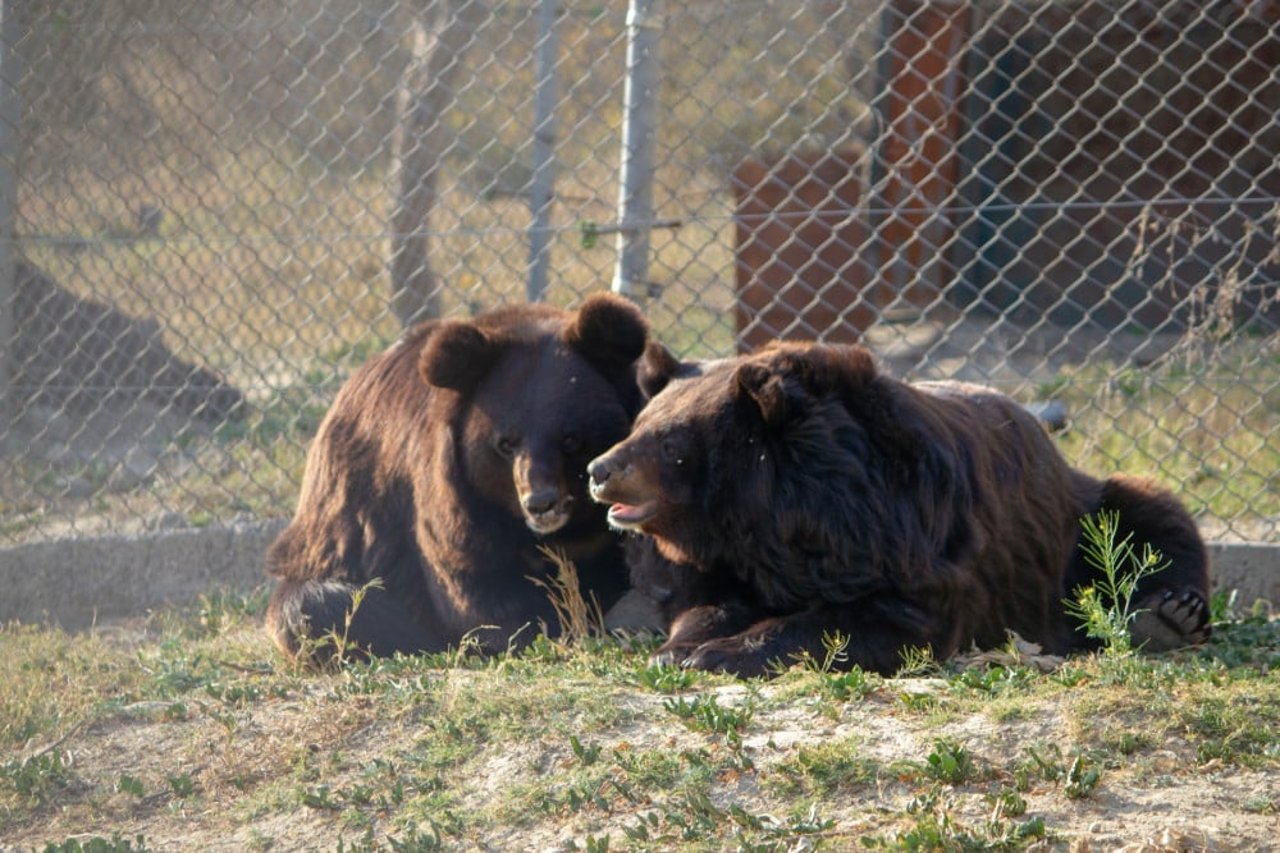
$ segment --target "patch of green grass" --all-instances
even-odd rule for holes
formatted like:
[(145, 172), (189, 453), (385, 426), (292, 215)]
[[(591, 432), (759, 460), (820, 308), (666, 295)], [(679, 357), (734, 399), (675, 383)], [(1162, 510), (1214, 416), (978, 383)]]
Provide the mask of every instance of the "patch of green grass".
[(110, 838), (95, 836), (86, 839), (72, 838), (60, 843), (49, 843), (43, 848), (45, 853), (144, 853), (149, 850), (144, 834), (137, 834), (132, 839), (126, 838), (116, 831)]
[(713, 770), (702, 757), (694, 753), (682, 753), (674, 751), (650, 749), (636, 749), (628, 746), (615, 748), (613, 755), (614, 763), (625, 775), (630, 784), (643, 791), (677, 790), (683, 787), (699, 787), (704, 785), (712, 778)]
[(570, 744), (575, 761), (533, 771), (535, 776), (504, 795), (494, 811), (494, 819), (501, 823), (527, 824), (531, 815), (563, 816), (584, 811), (610, 813), (619, 808), (629, 808), (652, 802), (656, 796), (665, 800), (673, 798), (684, 803), (699, 802), (717, 775), (729, 766), (724, 760), (717, 760), (705, 751), (678, 752), (646, 749), (637, 750), (624, 743), (615, 747), (609, 755), (582, 747), (583, 757)]
[(1176, 707), (1179, 728), (1195, 746), (1197, 760), (1203, 763), (1212, 761), (1255, 768), (1280, 767), (1280, 709), (1262, 697), (1242, 694), (1234, 689), (1220, 694), (1197, 692)]
[(841, 740), (809, 746), (801, 746), (773, 765), (769, 774), (764, 780), (765, 787), (789, 797), (801, 794), (826, 797), (844, 789), (865, 785), (874, 782), (881, 769), (879, 762), (859, 755), (859, 739), (847, 738)]
[(1056, 393), (1072, 413), (1072, 428), (1058, 434), (1058, 443), (1072, 463), (1100, 476), (1124, 470), (1150, 473), (1178, 494), (1196, 514), (1238, 525), (1240, 532), (1260, 531), (1274, 535), (1272, 520), (1280, 513), (1280, 402), (1271, 373), (1273, 366), (1260, 359), (1257, 345), (1242, 340), (1238, 346), (1212, 360), (1191, 364), (1176, 360), (1139, 370), (1098, 362), (1065, 371), (1066, 382)]
[(1037, 682), (1036, 673), (1030, 667), (1022, 666), (997, 666), (967, 668), (949, 677), (948, 681), (952, 690), (961, 693), (969, 692), (986, 697), (1005, 696), (1026, 692), (1033, 688)]
[(1206, 664), (1216, 663), (1229, 668), (1245, 668), (1259, 672), (1267, 672), (1280, 667), (1280, 620), (1268, 619), (1264, 613), (1256, 613), (1240, 621), (1215, 623), (1213, 627), (1214, 632), (1209, 643), (1194, 650), (1192, 654)]
[[(1255, 616), (1219, 624), (1212, 643), (1160, 656), (1081, 656), (1051, 675), (1018, 666), (956, 671), (943, 664), (925, 681), (904, 681), (800, 667), (745, 689), (720, 677), (646, 667), (646, 650), (599, 637), (571, 646), (548, 641), (537, 654), (427, 655), (348, 664), (323, 673), (299, 671), (275, 651), (261, 627), (261, 599), (214, 592), (190, 607), (153, 616), (142, 631), (124, 640), (13, 626), (0, 629), (3, 707), (16, 712), (0, 763), (0, 811), (18, 837), (29, 837), (56, 813), (63, 826), (92, 826), (106, 804), (112, 821), (146, 820), (153, 846), (179, 826), (273, 826), (254, 845), (283, 844), (278, 823), (301, 811), (333, 827), (333, 843), (356, 849), (475, 847), (537, 836), (617, 849), (846, 849), (861, 842), (887, 849), (1019, 849), (1054, 835), (1027, 803), (1037, 797), (1097, 799), (1099, 789), (1126, 784), (1178, 784), (1235, 768), (1269, 771), (1280, 767), (1280, 685), (1273, 677), (1280, 627)], [(925, 746), (901, 756), (870, 755), (861, 724), (873, 716), (898, 727)], [(137, 737), (129, 764), (94, 765), (99, 744)], [(971, 720), (1008, 740), (1007, 760), (976, 749)], [(1241, 815), (1269, 814), (1276, 804), (1260, 799), (1238, 804)], [(503, 780), (496, 795), (486, 793), (490, 778)]]
[(1029, 790), (1032, 780), (1037, 778), (1060, 787), (1066, 797), (1070, 799), (1081, 799), (1091, 796), (1101, 781), (1102, 769), (1093, 758), (1078, 749), (1071, 757), (1064, 756), (1057, 744), (1041, 744), (1025, 747), (1025, 758), (1018, 764), (1014, 772), (1016, 787), (1019, 791)]
[(981, 824), (973, 824), (952, 816), (950, 802), (936, 789), (913, 798), (905, 810), (905, 827), (886, 834), (864, 836), (861, 841), (864, 848), (898, 851), (945, 850), (950, 851), (997, 851), (1020, 850), (1051, 837), (1044, 820), (1038, 817), (1020, 821), (1006, 819), (997, 807), (994, 817)]
[(15, 624), (0, 626), (0, 645), (5, 651), (0, 657), (0, 728), (0, 747), (52, 736), (87, 716), (96, 705), (110, 703), (136, 689), (144, 679), (127, 651), (108, 645), (99, 636), (66, 634), (61, 629)]

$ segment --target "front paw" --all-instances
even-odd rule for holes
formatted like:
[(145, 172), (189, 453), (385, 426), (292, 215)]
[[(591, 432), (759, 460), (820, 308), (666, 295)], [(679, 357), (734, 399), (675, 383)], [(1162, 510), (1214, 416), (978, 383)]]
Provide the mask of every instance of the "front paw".
[(1206, 600), (1196, 591), (1187, 589), (1178, 591), (1166, 590), (1153, 594), (1138, 604), (1141, 610), (1132, 622), (1131, 633), (1134, 645), (1154, 653), (1205, 642), (1210, 637), (1209, 610)]
[(681, 663), (682, 667), (712, 672), (719, 672), (747, 678), (765, 674), (768, 662), (760, 650), (736, 637), (713, 640), (702, 644), (687, 655)]
[(668, 641), (652, 653), (648, 660), (649, 666), (680, 667), (685, 665), (685, 661), (698, 646), (692, 643), (685, 643)]

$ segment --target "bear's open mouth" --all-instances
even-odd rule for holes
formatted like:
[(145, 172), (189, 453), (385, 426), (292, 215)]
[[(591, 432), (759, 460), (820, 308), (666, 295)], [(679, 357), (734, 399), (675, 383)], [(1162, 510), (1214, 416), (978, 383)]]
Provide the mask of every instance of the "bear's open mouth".
[(540, 535), (547, 535), (555, 532), (566, 525), (570, 519), (571, 512), (568, 506), (558, 506), (550, 510), (539, 513), (525, 512), (526, 525), (534, 532)]
[(608, 521), (612, 526), (622, 529), (636, 529), (656, 514), (657, 503), (654, 499), (642, 504), (634, 505), (619, 503), (612, 503), (608, 511)]

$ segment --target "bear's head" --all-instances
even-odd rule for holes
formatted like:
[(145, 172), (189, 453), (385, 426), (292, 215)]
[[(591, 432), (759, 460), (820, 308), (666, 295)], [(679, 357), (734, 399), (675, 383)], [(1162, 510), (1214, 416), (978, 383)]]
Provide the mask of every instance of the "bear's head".
[(642, 378), (653, 396), (639, 415), (629, 436), (589, 464), (591, 498), (607, 505), (611, 527), (652, 535), (663, 556), (700, 566), (728, 536), (754, 540), (762, 523), (773, 524), (778, 468), (812, 449), (820, 454), (839, 445), (828, 432), (836, 425), (852, 423), (847, 406), (876, 376), (871, 356), (861, 347), (780, 343), (751, 356), (691, 364), (669, 359), (664, 366), (650, 357)]
[(576, 536), (601, 523), (584, 490), (586, 462), (625, 436), (641, 402), (634, 363), (644, 353), (648, 328), (638, 309), (627, 300), (606, 294), (589, 297), (575, 313), (535, 304), (501, 309), (469, 319), (440, 322), (424, 345), (418, 366), (424, 381), (453, 400), (450, 416), (452, 467), (467, 493), (523, 522), (537, 535)]

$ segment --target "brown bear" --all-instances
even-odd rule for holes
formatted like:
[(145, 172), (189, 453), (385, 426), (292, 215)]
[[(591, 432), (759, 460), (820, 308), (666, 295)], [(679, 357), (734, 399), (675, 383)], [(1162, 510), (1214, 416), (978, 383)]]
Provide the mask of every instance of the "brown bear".
[(648, 391), (657, 392), (639, 416), (629, 437), (590, 464), (592, 497), (607, 505), (612, 526), (644, 535), (631, 544), (635, 584), (662, 604), (671, 623), (669, 636), (655, 660), (750, 677), (805, 653), (822, 660), (824, 635), (848, 638), (845, 663), (887, 674), (900, 668), (904, 649), (927, 648), (941, 660), (968, 646), (996, 647), (1009, 629), (1057, 654), (1088, 647), (1092, 642), (1065, 610), (1064, 600), (1093, 577), (1080, 549), (1082, 517), (1103, 508), (1119, 511), (1121, 533), (1158, 548), (1171, 565), (1140, 583), (1134, 602), (1146, 611), (1133, 626), (1134, 641), (1158, 650), (1207, 638), (1207, 553), (1192, 519), (1173, 497), (1145, 480), (1119, 475), (1101, 481), (1068, 466), (1039, 420), (1009, 398), (989, 389), (956, 383), (907, 384), (880, 373), (868, 351), (860, 347), (781, 343), (754, 355), (691, 366), (668, 358), (641, 374)]
[[(268, 608), (267, 629), (287, 653), (317, 649), (312, 640), (345, 635), (347, 647), (380, 656), (447, 649), (473, 630), (486, 648), (504, 648), (518, 632), (525, 639), (542, 624), (555, 630), (554, 610), (545, 590), (529, 579), (549, 580), (557, 571), (540, 546), (560, 551), (575, 563), (583, 595), (607, 609), (627, 588), (626, 570), (618, 537), (607, 528), (604, 509), (589, 501), (586, 491), (586, 462), (625, 436), (641, 403), (635, 363), (644, 350), (649, 330), (631, 302), (606, 294), (589, 297), (576, 313), (537, 304), (505, 307), (465, 320), (428, 321), (408, 330), (400, 340), (357, 370), (339, 392), (310, 449), (295, 517), (267, 552), (268, 573), (278, 579)], [(348, 626), (355, 591), (366, 590)]]

